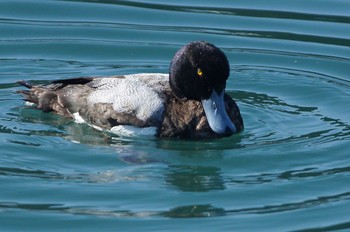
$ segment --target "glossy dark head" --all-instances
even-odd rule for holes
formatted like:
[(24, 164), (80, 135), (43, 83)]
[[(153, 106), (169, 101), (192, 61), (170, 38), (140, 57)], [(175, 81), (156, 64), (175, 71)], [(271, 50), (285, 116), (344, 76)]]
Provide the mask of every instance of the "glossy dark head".
[(209, 124), (214, 133), (228, 135), (236, 132), (236, 128), (228, 116), (225, 107), (224, 98), (226, 82), (229, 76), (229, 63), (224, 53), (218, 48), (212, 44), (201, 41), (196, 42), (191, 42), (179, 50), (175, 55), (171, 63), (169, 78), (171, 88), (174, 94), (178, 97), (193, 100), (201, 101)]
[(218, 48), (212, 44), (201, 41), (197, 42), (192, 42), (181, 48), (175, 55), (171, 63), (170, 70), (170, 85), (175, 95), (180, 98), (186, 97), (187, 99), (198, 100), (209, 98), (214, 88), (218, 93), (225, 89), (226, 81), (229, 76), (229, 63), (224, 53)]

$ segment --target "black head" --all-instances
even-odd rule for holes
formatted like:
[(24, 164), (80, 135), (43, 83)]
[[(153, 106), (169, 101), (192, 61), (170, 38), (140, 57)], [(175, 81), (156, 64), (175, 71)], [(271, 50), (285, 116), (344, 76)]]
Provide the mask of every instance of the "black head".
[(170, 70), (170, 85), (175, 95), (180, 98), (186, 97), (187, 99), (198, 100), (205, 99), (209, 97), (214, 89), (219, 93), (225, 89), (226, 81), (229, 76), (229, 63), (224, 53), (218, 48), (212, 44), (201, 41), (195, 41), (197, 42), (192, 42), (181, 48), (175, 55), (171, 63)]
[(174, 94), (178, 97), (193, 100), (201, 101), (205, 113), (210, 127), (215, 133), (223, 135), (229, 135), (236, 132), (235, 124), (233, 124), (226, 111), (224, 99), (225, 93), (226, 81), (229, 76), (229, 63), (224, 53), (218, 48), (212, 44), (200, 41), (201, 42), (191, 42), (179, 50), (175, 55), (171, 63), (169, 76), (170, 86)]

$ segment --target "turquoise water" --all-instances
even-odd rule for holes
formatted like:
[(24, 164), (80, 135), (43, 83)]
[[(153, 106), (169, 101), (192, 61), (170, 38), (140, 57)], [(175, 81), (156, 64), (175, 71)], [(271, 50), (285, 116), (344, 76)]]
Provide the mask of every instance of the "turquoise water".
[[(0, 5), (0, 225), (1, 231), (210, 231), (309, 231), (350, 230), (350, 36), (350, 2), (346, 0), (226, 1), (79, 1), (1, 0)], [(20, 89), (14, 82), (22, 79), (40, 83), (62, 78), (152, 72), (167, 72), (170, 60), (177, 49), (192, 40), (207, 40), (222, 48), (230, 60), (231, 76), (227, 85), (227, 92), (237, 101), (245, 122), (244, 133), (223, 139), (196, 141), (162, 140), (146, 138), (117, 138), (94, 130), (83, 124), (75, 124), (67, 119), (26, 108), (16, 91)]]

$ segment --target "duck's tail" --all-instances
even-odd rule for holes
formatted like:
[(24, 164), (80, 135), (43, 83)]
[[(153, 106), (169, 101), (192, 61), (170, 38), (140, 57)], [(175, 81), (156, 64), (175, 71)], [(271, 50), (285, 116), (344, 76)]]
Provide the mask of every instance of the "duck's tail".
[(53, 110), (53, 104), (57, 98), (57, 94), (53, 91), (48, 88), (46, 88), (43, 86), (36, 86), (26, 81), (21, 80), (21, 81), (16, 82), (19, 84), (29, 89), (30, 90), (20, 90), (16, 92), (19, 93), (23, 95), (25, 101), (30, 103), (35, 104), (35, 108), (37, 108), (45, 112), (49, 112)]
[(30, 89), (34, 86), (32, 84), (26, 81), (22, 80), (18, 81), (17, 82), (17, 83), (29, 89)]
[(26, 81), (22, 80), (16, 82), (19, 84), (25, 87), (30, 90), (18, 90), (17, 93), (22, 94), (24, 98), (23, 100), (25, 100), (27, 102), (33, 103), (37, 105), (38, 103), (38, 97), (32, 94), (31, 95), (31, 89), (32, 89), (34, 85)]

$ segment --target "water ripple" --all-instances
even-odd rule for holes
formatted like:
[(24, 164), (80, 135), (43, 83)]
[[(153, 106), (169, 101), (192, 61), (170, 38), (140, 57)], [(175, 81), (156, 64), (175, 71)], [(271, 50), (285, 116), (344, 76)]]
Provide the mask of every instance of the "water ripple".
[[(191, 224), (192, 229), (207, 231), (214, 225), (220, 230), (239, 230), (248, 226), (254, 231), (324, 231), (350, 228), (348, 215), (350, 196), (347, 186), (350, 177), (349, 152), (350, 131), (349, 24), (348, 3), (342, 0), (326, 1), (321, 0), (284, 2), (274, 1), (220, 1), (184, 2), (90, 0), (64, 1), (14, 0), (0, 2), (0, 141), (0, 177), (2, 185), (0, 209), (3, 213), (0, 222), (5, 231), (13, 229), (10, 224), (19, 225), (18, 221), (33, 221), (37, 217), (49, 219), (39, 222), (41, 226), (51, 229), (55, 222), (69, 226), (81, 218), (89, 222), (79, 224), (91, 230), (91, 225), (107, 224), (120, 227), (121, 222), (135, 227), (135, 232), (150, 222), (154, 231), (170, 226), (177, 228)], [(207, 40), (222, 48), (230, 61), (231, 75), (226, 85), (227, 92), (238, 104), (245, 122), (245, 130), (240, 134), (216, 140), (192, 141), (147, 139), (115, 137), (53, 114), (45, 114), (22, 105), (22, 99), (16, 92), (20, 88), (15, 82), (23, 78), (37, 84), (47, 83), (54, 79), (145, 72), (168, 72), (170, 60), (179, 47), (191, 40)]]
[(269, 205), (258, 207), (235, 209), (226, 209), (213, 206), (209, 204), (199, 205), (193, 205), (179, 206), (166, 211), (143, 211), (133, 212), (129, 210), (120, 210), (118, 211), (106, 209), (93, 209), (89, 207), (69, 207), (59, 203), (53, 204), (30, 204), (11, 202), (0, 202), (0, 209), (6, 210), (7, 209), (36, 210), (37, 211), (58, 212), (72, 214), (93, 215), (97, 216), (116, 217), (156, 217), (158, 216), (174, 218), (185, 218), (208, 217), (213, 217), (246, 214), (244, 215), (255, 214), (271, 214), (291, 211), (314, 207), (316, 206), (325, 205), (348, 200), (350, 199), (350, 192), (346, 192), (335, 195), (327, 196), (323, 196), (316, 199), (311, 199), (300, 202), (288, 203), (277, 205)]

